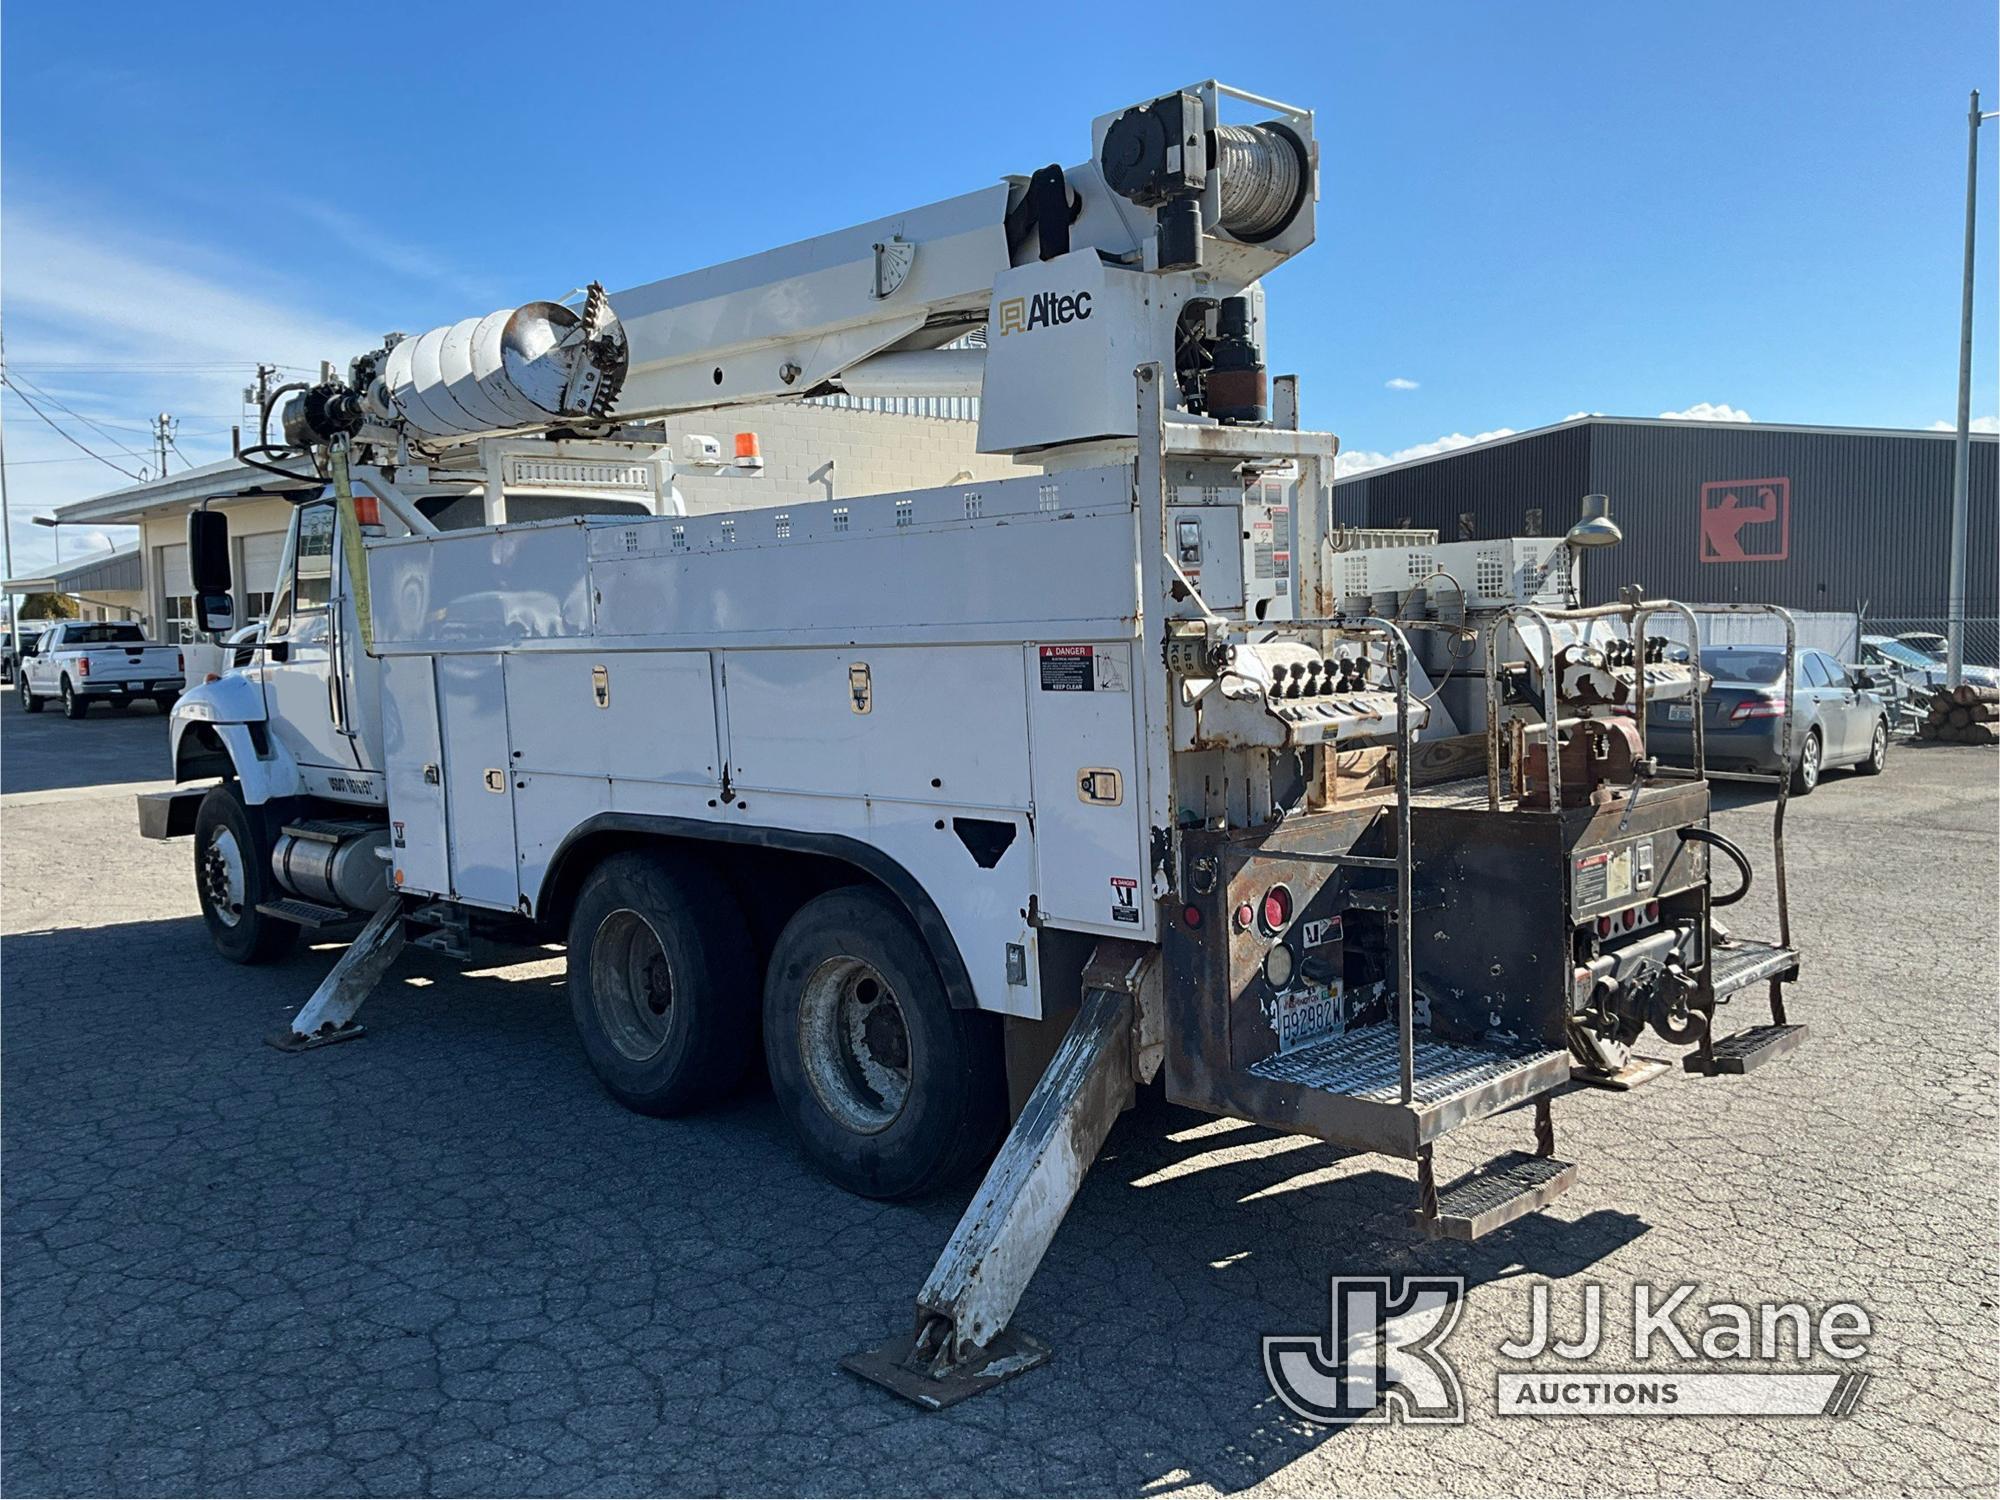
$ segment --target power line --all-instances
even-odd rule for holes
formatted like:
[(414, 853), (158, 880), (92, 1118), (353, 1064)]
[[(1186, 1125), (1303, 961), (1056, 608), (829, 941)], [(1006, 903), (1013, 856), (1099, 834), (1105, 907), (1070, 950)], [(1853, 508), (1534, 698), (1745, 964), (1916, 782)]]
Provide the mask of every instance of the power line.
[(39, 417), (53, 430), (82, 452), (134, 480), (139, 481), (142, 477), (98, 453), (66, 431), (50, 417), (15, 383), (10, 374), (0, 374), (0, 383), (10, 389)]
[(144, 458), (143, 454), (122, 442), (104, 425), (74, 410), (37, 383), (24, 377), (20, 377), (26, 385), (38, 395), (111, 441), (113, 445), (129, 456)]

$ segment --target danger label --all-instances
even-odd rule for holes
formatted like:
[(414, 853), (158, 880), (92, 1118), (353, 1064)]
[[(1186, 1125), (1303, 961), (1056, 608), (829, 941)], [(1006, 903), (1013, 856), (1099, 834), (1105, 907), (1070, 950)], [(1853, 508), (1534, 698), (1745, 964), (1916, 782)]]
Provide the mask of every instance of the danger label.
[(1043, 645), (1039, 649), (1040, 688), (1044, 691), (1090, 692), (1096, 690), (1098, 677), (1094, 648), (1089, 645), (1064, 645)]

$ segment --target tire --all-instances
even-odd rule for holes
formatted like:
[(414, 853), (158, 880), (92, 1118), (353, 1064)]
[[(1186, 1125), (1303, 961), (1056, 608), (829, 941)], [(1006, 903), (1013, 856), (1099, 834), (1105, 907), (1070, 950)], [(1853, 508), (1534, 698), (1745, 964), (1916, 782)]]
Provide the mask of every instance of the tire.
[(31, 714), (40, 713), (44, 706), (43, 699), (32, 692), (27, 679), (23, 673), (18, 680), (18, 692), (24, 712)]
[(61, 683), (60, 694), (64, 716), (72, 721), (86, 718), (89, 706), (88, 700), (76, 693), (70, 680), (66, 676)]
[(284, 956), (296, 942), (300, 930), (296, 925), (258, 912), (257, 905), (281, 895), (270, 872), (271, 842), (262, 813), (245, 805), (235, 782), (225, 781), (207, 792), (198, 811), (194, 838), (196, 886), (205, 922), (216, 951), (231, 962), (246, 965), (268, 964)]
[(874, 1199), (907, 1199), (939, 1189), (965, 1176), (991, 1153), (1006, 1124), (1005, 1068), (999, 1017), (951, 1007), (929, 951), (901, 906), (883, 891), (851, 886), (818, 896), (799, 910), (780, 934), (767, 970), (764, 1004), (765, 1052), (776, 1096), (806, 1154), (826, 1177), (851, 1192)]
[(1823, 768), (1823, 749), (1819, 729), (1810, 729), (1791, 776), (1790, 793), (1794, 796), (1810, 795), (1818, 786)]
[(1889, 731), (1888, 722), (1885, 718), (1879, 720), (1875, 729), (1869, 754), (1856, 768), (1861, 775), (1880, 775), (1885, 768), (1888, 749)]
[(667, 1117), (691, 1112), (725, 1095), (741, 1081), (754, 1054), (757, 1000), (751, 944), (741, 911), (715, 874), (698, 860), (666, 852), (634, 851), (610, 856), (584, 880), (569, 926), (566, 987), (576, 1028), (591, 1069), (611, 1097), (638, 1113)]

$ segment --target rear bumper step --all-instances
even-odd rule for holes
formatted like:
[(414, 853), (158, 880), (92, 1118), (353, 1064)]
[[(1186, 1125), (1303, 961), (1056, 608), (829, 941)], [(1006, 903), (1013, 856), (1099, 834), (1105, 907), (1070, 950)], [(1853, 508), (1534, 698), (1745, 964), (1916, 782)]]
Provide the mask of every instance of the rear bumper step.
[(1794, 949), (1754, 940), (1739, 939), (1724, 947), (1717, 947), (1712, 955), (1711, 976), (1714, 993), (1718, 999), (1760, 982), (1772, 979), (1794, 980), (1798, 973), (1798, 954)]
[(1708, 1076), (1744, 1074), (1791, 1052), (1804, 1040), (1808, 1028), (1802, 1024), (1756, 1026), (1716, 1041), (1708, 1051), (1697, 1049), (1684, 1055), (1683, 1066), (1687, 1072)]
[(1551, 1157), (1516, 1151), (1504, 1154), (1439, 1192), (1436, 1218), (1428, 1219), (1419, 1211), (1412, 1211), (1410, 1222), (1433, 1237), (1470, 1242), (1549, 1204), (1572, 1186), (1577, 1174), (1576, 1165)]

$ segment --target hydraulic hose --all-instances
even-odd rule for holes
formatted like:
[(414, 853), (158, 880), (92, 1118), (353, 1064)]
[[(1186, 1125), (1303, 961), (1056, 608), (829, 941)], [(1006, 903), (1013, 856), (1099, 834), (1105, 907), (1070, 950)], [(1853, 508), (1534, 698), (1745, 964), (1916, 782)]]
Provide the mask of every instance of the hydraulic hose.
[(1741, 876), (1741, 883), (1736, 889), (1723, 896), (1711, 895), (1710, 902), (1712, 908), (1736, 904), (1750, 891), (1753, 883), (1753, 872), (1749, 860), (1740, 847), (1726, 837), (1704, 827), (1690, 826), (1679, 829), (1678, 835), (1681, 840), (1706, 844), (1726, 855), (1737, 868)]

